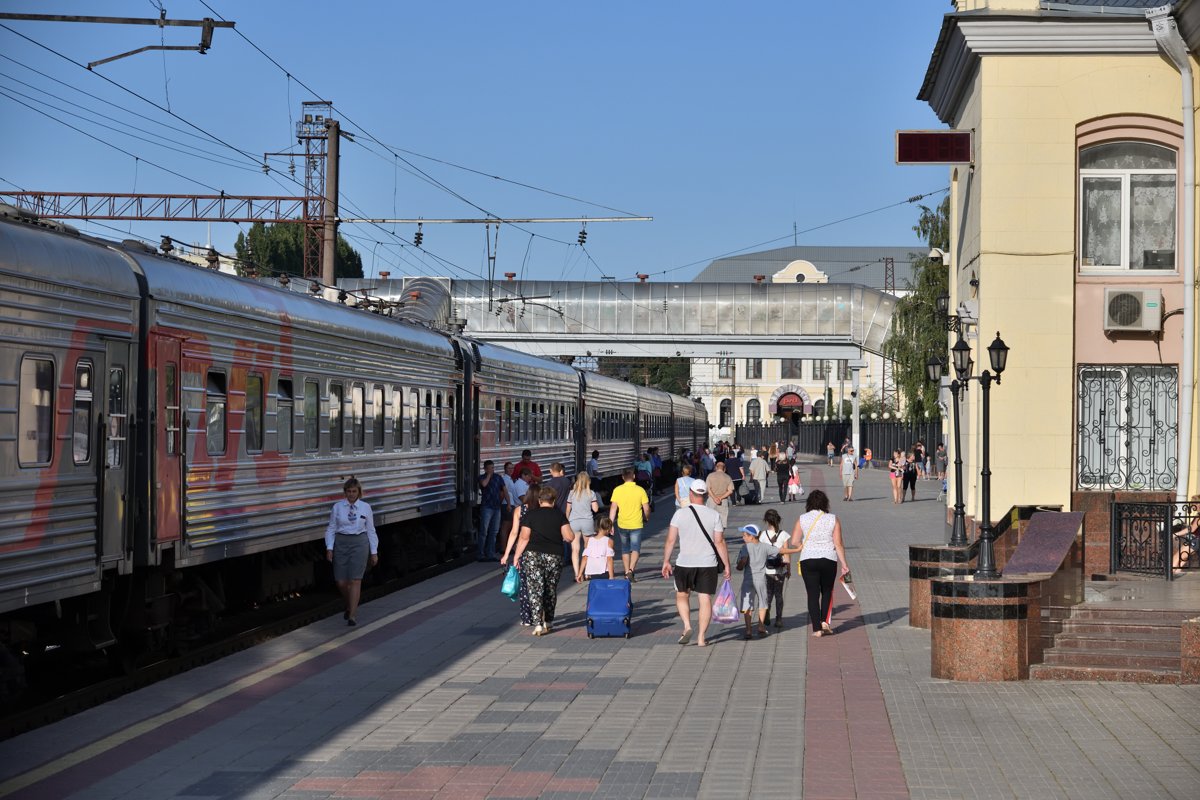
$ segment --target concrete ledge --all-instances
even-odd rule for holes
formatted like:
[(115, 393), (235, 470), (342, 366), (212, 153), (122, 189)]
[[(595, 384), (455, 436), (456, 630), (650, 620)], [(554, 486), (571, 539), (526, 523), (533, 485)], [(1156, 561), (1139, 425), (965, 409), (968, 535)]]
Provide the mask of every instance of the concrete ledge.
[(909, 610), (910, 626), (927, 630), (930, 626), (930, 580), (934, 578), (966, 577), (974, 571), (974, 560), (978, 546), (953, 547), (943, 544), (909, 545), (909, 578), (910, 600)]
[(1014, 681), (1028, 679), (1030, 663), (1039, 663), (1042, 657), (1041, 624), (1041, 583), (1044, 576), (991, 581), (976, 581), (970, 578), (930, 579), (931, 613), (931, 677), (962, 681)]
[(1181, 626), (1181, 667), (1180, 684), (1200, 684), (1200, 616), (1189, 620), (1184, 620)]

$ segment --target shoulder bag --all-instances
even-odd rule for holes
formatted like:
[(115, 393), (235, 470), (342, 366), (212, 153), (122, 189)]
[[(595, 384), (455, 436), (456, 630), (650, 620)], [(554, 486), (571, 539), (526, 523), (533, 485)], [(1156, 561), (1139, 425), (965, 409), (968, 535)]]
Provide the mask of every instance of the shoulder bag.
[(698, 525), (706, 539), (712, 548), (718, 562), (719, 571), (724, 572), (726, 568), (723, 560), (711, 537), (701, 521), (697, 511), (693, 504), (688, 506), (696, 520)]

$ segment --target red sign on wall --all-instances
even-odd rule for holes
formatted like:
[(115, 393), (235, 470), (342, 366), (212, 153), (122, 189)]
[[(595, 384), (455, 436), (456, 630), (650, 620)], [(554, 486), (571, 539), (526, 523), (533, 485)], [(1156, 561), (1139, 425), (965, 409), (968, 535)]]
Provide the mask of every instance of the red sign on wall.
[(973, 164), (973, 136), (971, 131), (945, 130), (910, 130), (896, 132), (896, 161), (897, 165), (966, 164)]

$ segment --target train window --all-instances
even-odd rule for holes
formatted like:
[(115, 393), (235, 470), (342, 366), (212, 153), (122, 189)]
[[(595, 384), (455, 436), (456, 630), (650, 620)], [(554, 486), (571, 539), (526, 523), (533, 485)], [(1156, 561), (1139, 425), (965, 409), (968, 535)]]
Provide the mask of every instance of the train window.
[(277, 438), (277, 451), (283, 453), (290, 453), (293, 449), (294, 397), (294, 384), (291, 378), (280, 378), (277, 383), (277, 409), (276, 416)]
[(455, 407), (455, 397), (451, 395), (447, 395), (447, 401), (448, 409), (447, 418), (449, 422), (448, 431), (448, 441), (450, 449), (453, 450), (456, 445), (455, 429), (456, 425), (455, 421), (456, 419), (454, 411)]
[[(74, 398), (72, 425), (72, 446), (74, 463), (78, 465), (89, 463), (91, 456), (91, 429), (93, 394), (92, 387), (92, 363), (81, 361), (76, 364), (75, 375)], [(170, 365), (172, 379), (174, 375), (174, 365)]]
[[(178, 369), (176, 363), (165, 363), (164, 369), (162, 405), (164, 410), (165, 430), (165, 451), (167, 455), (174, 455), (180, 452), (181, 421), (180, 416), (180, 398), (178, 380)], [(77, 391), (77, 405), (76, 412), (78, 416), (78, 388)], [(77, 368), (77, 388), (78, 386), (78, 366)]]
[(304, 428), (305, 448), (306, 452), (316, 452), (319, 448), (319, 392), (318, 383), (313, 380), (305, 380), (304, 406)]
[(424, 407), (425, 405), (424, 422), (424, 442), (426, 447), (432, 446), (433, 436), (433, 420), (432, 393), (426, 389)]
[(373, 421), (373, 444), (375, 449), (382, 449), (384, 445), (385, 412), (384, 397), (384, 389), (377, 385), (373, 387), (372, 401)]
[(521, 400), (513, 400), (513, 420), (514, 424), (513, 433), (513, 443), (519, 443), (523, 441), (523, 430), (522, 407)]
[(343, 427), (344, 403), (344, 389), (341, 383), (330, 382), (329, 387), (328, 412), (330, 448), (331, 453), (341, 453), (344, 448), (344, 431)]
[[(207, 453), (211, 455), (219, 455), (225, 452), (227, 392), (226, 375), (220, 372), (208, 371), (206, 381), (206, 443)], [(110, 415), (112, 406), (111, 396), (112, 390), (110, 385)]]
[(546, 408), (544, 403), (536, 405), (535, 426), (535, 433), (534, 435), (535, 441), (545, 441), (547, 437), (546, 434)]
[(351, 402), (351, 419), (352, 445), (355, 450), (361, 450), (365, 448), (365, 423), (364, 419), (365, 411), (365, 386), (359, 382), (352, 385)]
[(402, 449), (403, 445), (404, 418), (403, 414), (404, 406), (404, 392), (402, 387), (396, 386), (392, 390), (393, 439), (393, 449), (398, 450)]
[(420, 410), (419, 389), (410, 389), (409, 398), (408, 417), (410, 425), (410, 445), (413, 449), (419, 447), (421, 443), (420, 428), (419, 424), (420, 416)]
[(440, 449), (443, 442), (443, 397), (441, 391), (436, 394), (435, 406), (436, 410), (435, 419), (436, 431), (434, 437), (434, 445)]
[(502, 443), (502, 432), (503, 410), (502, 401), (497, 399), (495, 402), (495, 443), (498, 445)]
[(245, 410), (244, 417), (244, 431), (246, 452), (261, 452), (263, 448), (263, 380), (260, 374), (248, 374), (246, 380)]
[(47, 358), (22, 358), (19, 391), (19, 436), (18, 459), (21, 466), (45, 465), (51, 463), (53, 435), (52, 427), (53, 421), (52, 404), (54, 385), (54, 362)]

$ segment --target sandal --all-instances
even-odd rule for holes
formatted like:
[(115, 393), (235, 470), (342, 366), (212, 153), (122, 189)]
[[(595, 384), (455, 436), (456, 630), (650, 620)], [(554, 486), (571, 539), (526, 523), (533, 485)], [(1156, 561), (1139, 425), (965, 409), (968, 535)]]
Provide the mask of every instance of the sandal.
[(546, 631), (544, 627), (540, 624), (533, 628), (532, 635), (538, 637), (545, 635)]
[(769, 631), (763, 627), (758, 630), (758, 637), (761, 639), (765, 638), (769, 635)]
[(692, 629), (686, 629), (678, 639), (678, 645), (686, 645), (690, 642), (692, 634)]
[(822, 632), (826, 635), (833, 635), (834, 631), (831, 626), (827, 623), (822, 623)]
[(753, 639), (753, 637), (751, 633), (750, 632), (746, 632), (743, 637), (744, 640), (749, 641)]

